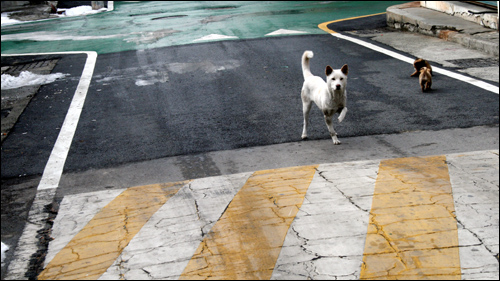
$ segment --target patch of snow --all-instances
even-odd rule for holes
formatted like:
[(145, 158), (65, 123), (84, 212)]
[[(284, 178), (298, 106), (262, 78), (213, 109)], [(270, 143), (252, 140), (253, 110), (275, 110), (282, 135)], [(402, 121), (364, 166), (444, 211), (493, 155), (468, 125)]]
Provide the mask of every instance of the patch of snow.
[(36, 85), (48, 84), (65, 77), (70, 74), (57, 73), (44, 75), (35, 74), (31, 72), (27, 71), (22, 71), (18, 77), (7, 74), (1, 74), (1, 90), (12, 89), (17, 88), (25, 86)]
[[(103, 8), (96, 10), (92, 10), (92, 6), (79, 6), (72, 8), (66, 9), (61, 8), (57, 9), (58, 14), (54, 14), (60, 17), (70, 17), (86, 15), (94, 14), (107, 11), (109, 10), (107, 8)], [(11, 14), (16, 12), (6, 12), (1, 14), (1, 26), (5, 26), (14, 24), (31, 22), (33, 21), (21, 21), (9, 18), (10, 14)], [(46, 18), (41, 20), (47, 20)], [(39, 21), (38, 19), (34, 21)]]
[[(67, 9), (58, 8), (57, 11), (60, 16), (78, 16), (91, 14), (95, 14), (100, 12), (107, 11), (107, 8), (102, 8), (98, 10), (92, 10), (92, 6), (80, 6), (76, 7)], [(59, 12), (63, 12), (60, 15)]]
[(2, 242), (1, 243), (1, 263), (3, 264), (4, 261), (6, 257), (5, 252), (7, 252), (9, 249), (8, 245), (7, 245)]
[(135, 85), (138, 86), (143, 86), (152, 85), (156, 82), (158, 81), (150, 80), (146, 80), (138, 79), (137, 81), (136, 79)]
[(2, 26), (10, 25), (15, 24), (23, 22), (18, 20), (12, 19), (10, 19), (9, 16), (12, 12), (4, 12), (6, 13), (1, 13), (1, 26)]

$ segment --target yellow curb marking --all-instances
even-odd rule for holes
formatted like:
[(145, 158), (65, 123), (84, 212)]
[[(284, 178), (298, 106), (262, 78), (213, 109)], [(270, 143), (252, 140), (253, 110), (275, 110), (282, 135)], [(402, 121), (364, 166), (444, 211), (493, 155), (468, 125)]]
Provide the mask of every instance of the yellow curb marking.
[(451, 185), (445, 156), (434, 156), (432, 157), (416, 157), (385, 160), (381, 161), (373, 198), (361, 272), (360, 279), (461, 279), (461, 274), (458, 244), (458, 234)]
[(62, 249), (39, 275), (37, 279), (67, 279), (71, 280), (80, 279), (96, 280), (112, 265), (130, 241), (158, 209), (183, 186), (190, 181), (158, 184), (128, 188), (107, 205)]
[(246, 279), (270, 279), (286, 235), (291, 224), (301, 206), (307, 190), (318, 166), (302, 166), (282, 169), (258, 171), (251, 176), (233, 199), (222, 216), (203, 240), (179, 279), (229, 279), (233, 280)]
[(387, 12), (381, 12), (383, 13), (379, 13), (373, 14), (360, 16), (348, 18), (331, 21), (319, 24), (318, 27), (324, 31), (325, 31), (328, 33), (337, 33), (337, 32), (328, 28), (327, 26), (332, 23), (344, 21), (350, 20), (367, 17), (384, 14)]

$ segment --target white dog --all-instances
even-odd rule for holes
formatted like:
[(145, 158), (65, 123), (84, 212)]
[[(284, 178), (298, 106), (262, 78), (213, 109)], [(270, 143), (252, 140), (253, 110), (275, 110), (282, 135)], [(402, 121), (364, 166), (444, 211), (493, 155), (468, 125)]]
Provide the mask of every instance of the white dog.
[(313, 51), (305, 51), (302, 56), (302, 68), (304, 79), (301, 95), (303, 105), (304, 127), (303, 125), (302, 139), (307, 139), (307, 129), (310, 109), (313, 101), (324, 114), (325, 121), (334, 144), (340, 144), (335, 131), (332, 124), (332, 118), (335, 113), (340, 113), (338, 119), (341, 123), (347, 113), (346, 102), (347, 94), (346, 90), (348, 69), (348, 65), (343, 65), (340, 70), (335, 70), (328, 65), (325, 70), (326, 74), (326, 83), (321, 77), (313, 75), (310, 71), (309, 61), (313, 56)]

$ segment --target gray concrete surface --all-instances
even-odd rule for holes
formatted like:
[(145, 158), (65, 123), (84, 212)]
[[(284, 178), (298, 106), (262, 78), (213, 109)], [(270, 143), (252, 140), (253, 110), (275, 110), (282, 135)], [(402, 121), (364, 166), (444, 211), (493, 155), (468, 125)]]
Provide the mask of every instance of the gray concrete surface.
[[(416, 1), (405, 4), (393, 6), (387, 9), (387, 25), (399, 29), (406, 30), (440, 38), (442, 39), (460, 44), (467, 48), (476, 49), (481, 51), (498, 57), (499, 53), (499, 40), (498, 29), (492, 29), (465, 19), (463, 17), (455, 16), (429, 8), (421, 7), (420, 2), (427, 2), (425, 1)], [(438, 2), (446, 2), (454, 6), (465, 5), (456, 1), (435, 1)]]

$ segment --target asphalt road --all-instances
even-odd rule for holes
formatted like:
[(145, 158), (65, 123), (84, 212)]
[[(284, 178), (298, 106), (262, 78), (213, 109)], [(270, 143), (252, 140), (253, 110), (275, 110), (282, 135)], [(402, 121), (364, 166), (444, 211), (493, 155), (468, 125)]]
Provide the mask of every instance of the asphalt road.
[[(344, 64), (349, 64), (348, 89), (348, 113), (343, 123), (334, 124), (340, 138), (424, 130), (437, 130), (498, 124), (498, 96), (461, 81), (438, 74), (434, 76), (433, 91), (423, 94), (418, 84), (418, 78), (410, 77), (412, 66), (361, 46), (326, 35), (291, 36), (235, 41), (224, 41), (99, 55), (85, 104), (64, 170), (70, 172), (109, 167), (121, 164), (174, 156), (300, 141), (302, 126), (302, 114), (300, 96), (302, 81), (300, 58), (303, 50), (314, 50), (315, 56), (311, 62), (312, 74), (324, 76), (324, 67), (328, 64), (337, 69)], [(71, 55), (59, 62), (54, 72), (71, 73), (70, 77), (59, 83), (42, 86), (9, 138), (3, 143), (2, 162), (10, 164), (2, 169), (2, 178), (30, 175), (41, 174), (63, 118), (85, 58)], [(319, 110), (312, 109), (309, 138), (313, 140), (328, 139), (329, 135)]]
[(86, 58), (85, 54), (71, 55), (26, 56), (16, 57), (2, 57), (2, 64), (11, 65), (15, 63), (20, 64), (37, 60), (44, 60), (59, 59), (52, 72), (69, 74), (65, 79), (50, 84), (42, 85), (26, 107), (9, 134), (2, 144), (2, 163), (10, 163), (3, 165), (2, 178), (12, 178), (25, 176), (40, 175), (43, 171), (59, 133), (79, 81)]

